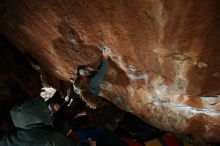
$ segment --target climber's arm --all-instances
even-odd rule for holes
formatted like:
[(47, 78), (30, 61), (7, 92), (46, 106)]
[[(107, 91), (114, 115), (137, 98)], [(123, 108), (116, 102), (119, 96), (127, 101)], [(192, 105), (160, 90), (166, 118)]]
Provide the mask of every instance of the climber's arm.
[(100, 81), (103, 80), (104, 77), (107, 71), (108, 67), (108, 58), (110, 53), (107, 49), (107, 51), (103, 51), (103, 60), (101, 64), (101, 66), (97, 73), (89, 80), (89, 87), (97, 93), (99, 92), (99, 89)]

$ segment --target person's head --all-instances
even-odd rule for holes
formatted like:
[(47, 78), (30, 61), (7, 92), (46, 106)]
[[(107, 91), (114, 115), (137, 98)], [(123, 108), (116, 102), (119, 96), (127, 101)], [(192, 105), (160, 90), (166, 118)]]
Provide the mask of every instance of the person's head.
[(61, 95), (57, 90), (54, 95), (52, 97), (49, 102), (49, 105), (51, 112), (55, 113), (59, 111), (61, 108), (61, 106), (64, 101), (62, 100), (64, 100), (61, 96)]
[(79, 75), (82, 76), (87, 76), (91, 75), (89, 70), (85, 69), (80, 69), (79, 71)]
[(83, 76), (81, 77), (86, 76), (84, 77), (93, 76), (96, 72), (97, 71), (93, 68), (86, 66), (79, 66), (77, 69), (77, 75), (79, 76)]
[(81, 66), (77, 68), (77, 75), (80, 76), (90, 76), (91, 74), (90, 70), (88, 70), (85, 66)]
[(61, 106), (59, 103), (55, 103), (51, 106), (54, 106), (52, 107), (56, 113), (57, 112), (60, 110)]

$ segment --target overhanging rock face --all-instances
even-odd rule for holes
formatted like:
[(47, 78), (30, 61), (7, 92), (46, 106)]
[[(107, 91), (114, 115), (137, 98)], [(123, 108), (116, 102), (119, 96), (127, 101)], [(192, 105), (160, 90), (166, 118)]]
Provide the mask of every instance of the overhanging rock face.
[(81, 1), (65, 0), (61, 1), (51, 0), (42, 0), (38, 1), (34, 0), (8, 0), (1, 3), (0, 12), (0, 32), (6, 37), (23, 52), (31, 55), (37, 61), (44, 71), (62, 80), (68, 80), (76, 77), (76, 67), (79, 65), (89, 65), (96, 67), (100, 64), (101, 52), (98, 48), (99, 45), (104, 45), (112, 50), (110, 66), (106, 79), (102, 84), (102, 95), (125, 110), (130, 112), (138, 116), (147, 122), (159, 128), (179, 134), (185, 134), (198, 140), (203, 139), (209, 142), (220, 143), (220, 96), (220, 57), (220, 4), (219, 0), (125, 0), (116, 1), (106, 0)]

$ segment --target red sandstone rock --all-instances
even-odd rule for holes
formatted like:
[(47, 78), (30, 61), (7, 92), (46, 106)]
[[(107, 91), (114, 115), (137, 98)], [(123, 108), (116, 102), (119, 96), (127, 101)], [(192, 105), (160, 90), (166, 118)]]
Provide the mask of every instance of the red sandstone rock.
[[(124, 0), (117, 1), (107, 0), (80, 1), (66, 0), (62, 1), (52, 0), (44, 0), (39, 1), (33, 0), (8, 0), (1, 4), (0, 25), (0, 32), (23, 52), (31, 55), (39, 64), (45, 72), (62, 80), (68, 81), (70, 78), (74, 78), (76, 74), (76, 69), (78, 65), (89, 65), (96, 67), (100, 64), (101, 53), (97, 46), (104, 45), (112, 49), (112, 53), (110, 67), (106, 79), (102, 84), (102, 95), (123, 109), (132, 113), (140, 117), (147, 122), (159, 128), (179, 134), (186, 134), (191, 135), (199, 139), (205, 139), (210, 142), (220, 143), (220, 138), (218, 133), (220, 124), (220, 97), (215, 95), (220, 94), (220, 40), (220, 2), (216, 0)], [(199, 117), (203, 117), (200, 122)], [(201, 126), (194, 126), (198, 124)]]

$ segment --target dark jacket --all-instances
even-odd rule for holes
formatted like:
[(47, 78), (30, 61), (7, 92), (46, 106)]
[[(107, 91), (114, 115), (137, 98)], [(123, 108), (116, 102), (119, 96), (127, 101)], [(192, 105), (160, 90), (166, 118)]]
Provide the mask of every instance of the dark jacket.
[(0, 142), (0, 146), (79, 146), (81, 145), (77, 143), (68, 138), (61, 134), (56, 132), (52, 129), (48, 128), (51, 124), (50, 116), (48, 108), (46, 104), (42, 98), (38, 97), (24, 103), (23, 104), (14, 106), (11, 110), (11, 116), (16, 129), (9, 134), (3, 137)]
[(100, 68), (96, 74), (88, 81), (89, 88), (92, 95), (97, 96), (95, 97), (99, 96), (100, 90), (100, 85), (101, 79), (102, 81), (107, 71), (108, 67), (108, 60), (104, 59), (101, 64)]

